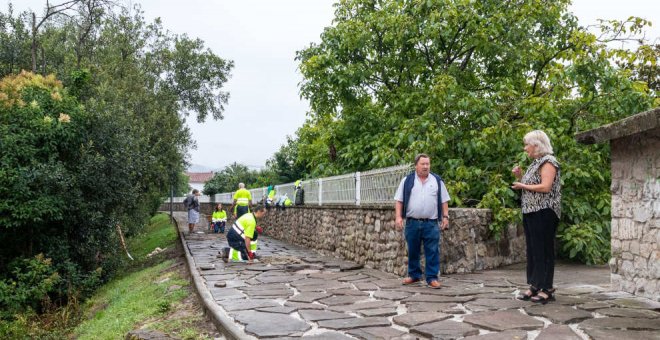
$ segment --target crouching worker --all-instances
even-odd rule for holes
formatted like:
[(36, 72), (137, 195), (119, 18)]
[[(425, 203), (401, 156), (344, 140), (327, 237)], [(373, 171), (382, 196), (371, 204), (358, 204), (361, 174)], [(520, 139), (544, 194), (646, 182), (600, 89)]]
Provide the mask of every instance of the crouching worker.
[(235, 255), (240, 255), (240, 260), (247, 260), (251, 263), (255, 256), (252, 250), (252, 240), (256, 240), (258, 236), (256, 230), (257, 220), (261, 218), (266, 214), (266, 210), (263, 205), (259, 204), (254, 209), (252, 213), (245, 214), (236, 220), (233, 225), (229, 229), (227, 233), (227, 240), (230, 247), (228, 257), (223, 256), (223, 260), (232, 259), (239, 256), (233, 256), (233, 253), (238, 253)]
[(227, 215), (226, 212), (222, 209), (222, 205), (220, 202), (216, 207), (212, 215), (212, 226), (214, 233), (224, 233), (225, 231), (225, 227), (227, 219)]
[[(235, 262), (243, 262), (244, 260), (240, 252), (234, 249), (229, 247), (225, 247), (222, 251), (221, 256), (224, 262), (230, 261)], [(263, 233), (262, 227), (258, 226), (255, 229), (254, 237), (250, 243), (250, 250), (253, 255), (253, 259), (258, 259), (261, 257), (257, 254), (258, 246), (258, 236)]]

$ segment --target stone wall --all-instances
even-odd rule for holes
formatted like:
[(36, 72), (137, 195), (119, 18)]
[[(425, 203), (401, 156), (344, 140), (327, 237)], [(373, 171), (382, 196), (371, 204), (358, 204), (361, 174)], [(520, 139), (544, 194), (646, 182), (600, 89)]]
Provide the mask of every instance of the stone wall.
[(614, 290), (621, 290), (638, 295), (660, 300), (660, 230), (660, 126), (656, 128), (632, 135), (611, 140), (612, 162), (612, 226), (611, 240), (612, 256), (610, 262), (612, 285)]
[[(395, 230), (393, 205), (388, 204), (377, 206), (307, 206), (290, 208), (284, 211), (271, 210), (260, 224), (265, 227), (265, 233), (275, 238), (314, 249), (323, 254), (331, 255), (363, 264), (367, 267), (381, 270), (404, 276), (407, 271), (407, 253), (403, 233)], [(441, 253), (441, 272), (446, 273), (465, 273), (525, 261), (525, 243), (522, 228), (512, 226), (499, 242), (488, 237), (488, 228), (491, 218), (491, 210), (481, 209), (450, 209), (450, 229), (442, 234)]]
[[(274, 238), (316, 250), (320, 253), (356, 262), (367, 267), (381, 270), (403, 276), (407, 273), (407, 249), (402, 232), (395, 229), (393, 204), (365, 206), (343, 205), (309, 205), (288, 208), (284, 211), (270, 210), (259, 224), (264, 227), (265, 234)], [(455, 209), (449, 209), (450, 229), (442, 233), (441, 252), (441, 273), (463, 273), (492, 268), (525, 261), (525, 242), (522, 227), (511, 226), (498, 242), (489, 236), (488, 227), (492, 217), (489, 209)], [(201, 213), (210, 214), (213, 203), (201, 203)], [(183, 203), (174, 203), (174, 211), (184, 211)], [(161, 207), (161, 211), (169, 211), (169, 203), (164, 203)]]

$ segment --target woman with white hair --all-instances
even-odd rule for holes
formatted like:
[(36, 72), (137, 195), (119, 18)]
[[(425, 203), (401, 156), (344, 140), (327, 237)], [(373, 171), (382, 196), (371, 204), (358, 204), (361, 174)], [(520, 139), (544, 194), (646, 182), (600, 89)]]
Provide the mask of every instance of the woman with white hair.
[(560, 166), (553, 154), (553, 150), (549, 138), (543, 131), (535, 130), (526, 134), (523, 139), (525, 152), (533, 160), (523, 176), (520, 166), (515, 166), (512, 170), (513, 174), (519, 181), (513, 183), (512, 188), (516, 190), (522, 190), (521, 201), (527, 256), (527, 282), (531, 287), (525, 292), (516, 297), (521, 300), (528, 300), (545, 304), (554, 298), (553, 278), (554, 274), (554, 244), (561, 211), (561, 199)]

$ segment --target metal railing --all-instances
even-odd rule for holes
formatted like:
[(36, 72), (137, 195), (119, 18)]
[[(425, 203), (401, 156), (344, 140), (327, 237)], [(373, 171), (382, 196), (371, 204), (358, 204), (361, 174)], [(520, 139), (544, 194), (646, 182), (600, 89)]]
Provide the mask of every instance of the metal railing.
[[(306, 180), (302, 182), (304, 193), (304, 204), (309, 205), (340, 204), (356, 204), (354, 205), (381, 203), (389, 203), (394, 201), (393, 197), (402, 179), (415, 168), (411, 164), (371, 170), (364, 172), (358, 172), (324, 178)], [(232, 204), (234, 192), (217, 194), (213, 197), (205, 196), (200, 196), (200, 202), (214, 202), (226, 204)], [(275, 185), (276, 199), (285, 194), (293, 201), (295, 200), (295, 187), (294, 183)], [(249, 189), (253, 205), (267, 195), (267, 187)], [(183, 197), (176, 197), (174, 201), (179, 202), (183, 201)]]

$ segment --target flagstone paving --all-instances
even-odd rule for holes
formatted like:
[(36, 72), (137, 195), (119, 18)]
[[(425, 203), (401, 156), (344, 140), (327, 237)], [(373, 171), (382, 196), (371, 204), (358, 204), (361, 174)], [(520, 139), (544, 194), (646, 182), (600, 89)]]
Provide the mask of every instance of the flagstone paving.
[(184, 213), (174, 213), (177, 218), (197, 289), (212, 317), (229, 338), (323, 339), (448, 339), (492, 340), (501, 339), (616, 339), (660, 339), (660, 303), (621, 292), (609, 292), (609, 269), (604, 266), (591, 267), (558, 263), (554, 279), (557, 287), (556, 300), (543, 305), (515, 300), (515, 295), (526, 288), (524, 264), (476, 273), (442, 276), (442, 289), (431, 289), (422, 284), (402, 286), (400, 277), (372, 269), (263, 236), (259, 238), (260, 261), (253, 263), (224, 263), (218, 256), (220, 250), (227, 245), (224, 235), (205, 232), (187, 234)]

